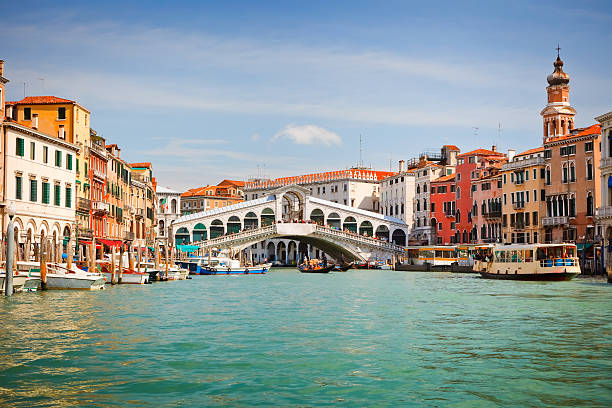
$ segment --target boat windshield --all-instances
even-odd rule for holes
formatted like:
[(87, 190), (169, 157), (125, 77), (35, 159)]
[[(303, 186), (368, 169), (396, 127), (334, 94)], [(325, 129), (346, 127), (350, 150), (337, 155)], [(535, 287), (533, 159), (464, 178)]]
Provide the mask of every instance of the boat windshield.
[(558, 245), (560, 246), (542, 247), (537, 248), (537, 260), (541, 261), (541, 260), (561, 258), (572, 258), (576, 256), (576, 247), (572, 245)]

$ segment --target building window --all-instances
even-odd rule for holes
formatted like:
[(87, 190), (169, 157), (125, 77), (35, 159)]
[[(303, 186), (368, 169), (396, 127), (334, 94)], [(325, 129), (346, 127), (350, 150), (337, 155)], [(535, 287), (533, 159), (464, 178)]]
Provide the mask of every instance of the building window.
[(31, 160), (35, 160), (35, 154), (36, 150), (35, 146), (35, 142), (31, 142), (30, 145), (30, 158)]
[(42, 184), (42, 203), (45, 204), (49, 204), (50, 202), (50, 186), (48, 182), (43, 181)]
[(59, 107), (58, 110), (58, 120), (65, 120), (66, 118), (66, 108), (64, 107)]
[(24, 156), (24, 139), (22, 138), (16, 138), (16, 155), (22, 157)]
[(574, 182), (576, 181), (575, 174), (575, 166), (573, 162), (571, 163), (569, 168), (570, 172), (570, 182)]
[(590, 142), (586, 142), (584, 146), (585, 146), (585, 152), (592, 152), (593, 150), (593, 143), (592, 141)]
[(61, 186), (57, 184), (55, 185), (54, 186), (54, 205), (56, 206), (60, 206), (61, 204)]
[(72, 165), (72, 154), (67, 154), (66, 157), (66, 165), (68, 170), (72, 170), (73, 166)]
[(23, 120), (31, 120), (31, 108), (27, 107), (25, 107), (23, 112), (24, 114)]
[(37, 180), (33, 179), (31, 179), (30, 182), (30, 201), (32, 202), (36, 202), (37, 200)]
[(587, 216), (593, 216), (594, 212), (593, 200), (593, 196), (592, 193), (589, 192), (587, 196)]
[(61, 167), (62, 165), (62, 155), (61, 151), (57, 150), (55, 152), (55, 164), (57, 167)]
[[(564, 164), (562, 168), (562, 183), (567, 183), (568, 181), (568, 169), (566, 164)], [(550, 184), (550, 182), (546, 183), (549, 184)]]
[(16, 176), (16, 191), (15, 195), (16, 199), (21, 200), (22, 198), (22, 176)]
[(586, 176), (587, 180), (592, 180), (593, 178), (593, 166), (591, 161), (589, 159), (586, 164)]
[(43, 163), (48, 163), (48, 148), (47, 146), (43, 146)]
[(71, 195), (72, 191), (71, 187), (66, 187), (65, 192), (65, 207), (67, 208), (71, 208)]

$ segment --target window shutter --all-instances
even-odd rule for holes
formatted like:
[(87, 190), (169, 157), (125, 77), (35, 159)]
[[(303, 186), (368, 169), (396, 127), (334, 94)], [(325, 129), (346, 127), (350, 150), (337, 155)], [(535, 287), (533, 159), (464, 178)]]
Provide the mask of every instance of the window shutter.
[(16, 176), (16, 199), (22, 200), (22, 177), (20, 176)]
[(43, 182), (42, 185), (43, 189), (43, 193), (42, 202), (45, 204), (49, 204), (50, 202), (50, 186), (48, 182)]
[(35, 202), (37, 201), (37, 180), (30, 180), (30, 201)]
[(20, 138), (17, 138), (16, 141), (16, 155), (19, 156), (23, 157), (24, 155), (24, 139)]
[(61, 192), (61, 188), (59, 185), (55, 185), (54, 188), (54, 203), (56, 206), (60, 206), (61, 204), (61, 198), (60, 196)]
[(67, 168), (68, 170), (72, 170), (72, 156), (71, 154), (67, 154), (66, 160)]
[(72, 190), (71, 187), (66, 187), (65, 202), (65, 206), (68, 208), (72, 207), (71, 206), (71, 194)]

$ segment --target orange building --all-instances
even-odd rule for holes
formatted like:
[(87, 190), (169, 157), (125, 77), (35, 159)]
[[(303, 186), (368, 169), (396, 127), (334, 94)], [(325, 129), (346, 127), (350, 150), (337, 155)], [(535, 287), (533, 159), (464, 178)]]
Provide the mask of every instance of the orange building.
[(191, 189), (181, 195), (181, 214), (184, 215), (223, 207), (244, 201), (244, 195), (243, 190), (244, 186), (244, 182), (228, 180), (224, 180), (216, 186), (210, 185)]

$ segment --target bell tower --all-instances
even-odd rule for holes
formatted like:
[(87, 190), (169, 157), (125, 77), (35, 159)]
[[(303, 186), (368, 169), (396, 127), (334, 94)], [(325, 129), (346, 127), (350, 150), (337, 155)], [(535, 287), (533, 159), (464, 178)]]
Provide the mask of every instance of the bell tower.
[(540, 112), (543, 119), (543, 140), (544, 142), (551, 137), (566, 135), (574, 128), (574, 117), (576, 113), (575, 109), (569, 104), (569, 84), (570, 78), (568, 74), (563, 71), (563, 62), (560, 57), (560, 47), (557, 47), (557, 58), (554, 64), (554, 72), (547, 76), (548, 85), (546, 89), (547, 90), (548, 102), (545, 108)]

